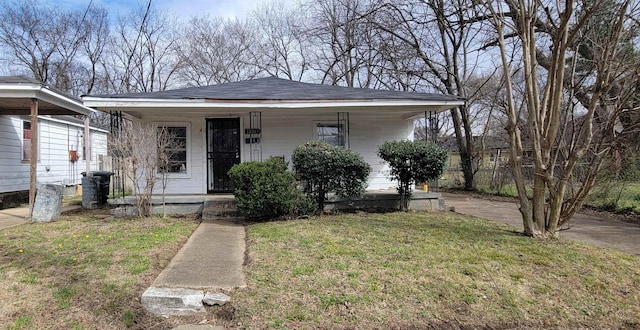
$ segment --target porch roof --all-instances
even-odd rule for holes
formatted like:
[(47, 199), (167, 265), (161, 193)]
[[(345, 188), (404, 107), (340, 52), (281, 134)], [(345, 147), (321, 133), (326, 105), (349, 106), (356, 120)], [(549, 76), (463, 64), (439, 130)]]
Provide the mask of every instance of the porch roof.
[(350, 108), (343, 111), (359, 110), (386, 107), (402, 107), (404, 112), (440, 111), (463, 105), (464, 99), (456, 96), (431, 93), (420, 93), (348, 87), (307, 83), (272, 77), (200, 87), (194, 87), (146, 93), (131, 93), (83, 96), (83, 101), (85, 105), (104, 110), (124, 111), (134, 115), (141, 113), (129, 111), (135, 109), (141, 111), (156, 111), (160, 108), (201, 108), (205, 109), (220, 108), (243, 110), (260, 108), (265, 109), (308, 109), (339, 108)]
[(29, 115), (31, 112), (30, 108), (31, 100), (35, 99), (39, 101), (38, 110), (39, 115), (88, 115), (97, 111), (82, 104), (81, 101), (61, 91), (57, 90), (30, 78), (19, 76), (0, 76), (0, 115)]

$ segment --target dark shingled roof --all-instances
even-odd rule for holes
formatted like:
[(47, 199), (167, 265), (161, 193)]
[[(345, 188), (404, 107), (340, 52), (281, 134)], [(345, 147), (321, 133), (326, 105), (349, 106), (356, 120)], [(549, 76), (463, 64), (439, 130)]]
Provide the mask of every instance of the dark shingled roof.
[(23, 84), (21, 83), (30, 84), (36, 84), (40, 85), (42, 83), (34, 79), (26, 77), (27, 76), (0, 76), (0, 83), (14, 83)]
[(92, 97), (109, 98), (156, 99), (199, 99), (222, 100), (298, 100), (302, 101), (315, 100), (405, 100), (432, 101), (459, 101), (463, 98), (450, 95), (381, 90), (306, 83), (273, 77), (250, 80), (200, 87), (194, 87), (146, 93), (132, 93), (101, 95), (91, 95)]

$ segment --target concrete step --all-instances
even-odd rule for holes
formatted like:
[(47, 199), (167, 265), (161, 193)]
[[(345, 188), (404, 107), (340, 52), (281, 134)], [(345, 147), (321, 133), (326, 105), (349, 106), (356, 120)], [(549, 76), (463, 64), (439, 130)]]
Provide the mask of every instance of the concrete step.
[(163, 288), (149, 287), (143, 294), (141, 298), (142, 305), (150, 312), (156, 315), (165, 316), (202, 314), (206, 313), (203, 303), (205, 292), (198, 290), (179, 288)]
[(237, 220), (240, 216), (236, 206), (235, 199), (231, 198), (224, 198), (226, 199), (209, 200), (205, 200), (202, 212), (202, 221), (228, 220)]

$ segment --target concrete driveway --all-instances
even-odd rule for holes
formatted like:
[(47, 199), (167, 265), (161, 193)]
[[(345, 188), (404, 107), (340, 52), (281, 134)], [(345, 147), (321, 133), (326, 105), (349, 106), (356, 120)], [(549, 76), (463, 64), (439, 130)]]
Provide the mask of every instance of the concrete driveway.
[[(640, 257), (640, 225), (599, 216), (577, 213), (568, 224), (569, 230), (561, 231), (560, 236), (566, 238), (587, 242), (603, 247), (617, 249)], [(523, 231), (522, 219), (516, 203), (507, 201), (498, 201), (479, 198), (472, 195), (451, 193), (444, 192), (443, 196), (447, 207), (455, 206), (455, 212), (501, 222), (514, 226)]]

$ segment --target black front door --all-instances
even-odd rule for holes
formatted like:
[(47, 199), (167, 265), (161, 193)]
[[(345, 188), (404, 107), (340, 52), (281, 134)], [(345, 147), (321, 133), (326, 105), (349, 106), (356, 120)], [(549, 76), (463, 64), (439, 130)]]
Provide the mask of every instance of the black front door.
[(220, 119), (207, 119), (207, 156), (208, 178), (208, 193), (233, 192), (233, 186), (227, 174), (227, 173), (233, 165), (240, 163), (240, 123), (238, 118), (224, 118)]

